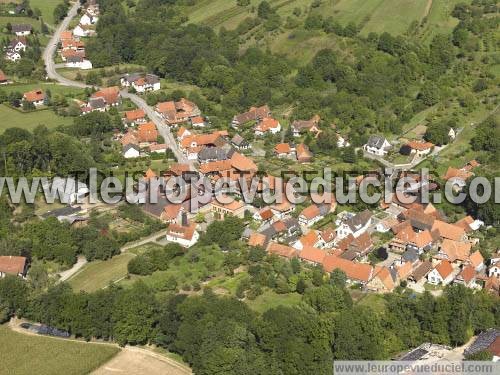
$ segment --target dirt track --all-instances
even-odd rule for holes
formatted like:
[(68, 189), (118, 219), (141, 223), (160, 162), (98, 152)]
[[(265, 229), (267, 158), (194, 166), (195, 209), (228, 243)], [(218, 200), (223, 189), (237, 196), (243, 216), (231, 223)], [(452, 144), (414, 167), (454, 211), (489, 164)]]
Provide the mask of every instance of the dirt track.
[(182, 375), (193, 373), (187, 368), (176, 362), (158, 354), (143, 349), (132, 347), (126, 347), (108, 362), (92, 373), (94, 375), (128, 374), (133, 375), (146, 374), (157, 375), (155, 374)]

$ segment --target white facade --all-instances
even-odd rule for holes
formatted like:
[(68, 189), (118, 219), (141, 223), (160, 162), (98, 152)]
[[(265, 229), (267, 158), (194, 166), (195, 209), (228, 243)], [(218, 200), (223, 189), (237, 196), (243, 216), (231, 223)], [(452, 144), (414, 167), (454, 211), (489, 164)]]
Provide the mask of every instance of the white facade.
[(128, 150), (123, 153), (124, 158), (126, 158), (127, 159), (140, 157), (140, 151), (134, 148), (129, 148)]
[(14, 51), (17, 52), (24, 51), (22, 52), (26, 51), (26, 45), (20, 41), (18, 41), (16, 45), (13, 48)]
[(500, 264), (496, 264), (491, 266), (488, 268), (488, 275), (489, 277), (493, 277), (500, 278)]
[(143, 85), (136, 85), (135, 81), (134, 83), (133, 81), (132, 86), (138, 93), (143, 93), (149, 91), (157, 91), (161, 89), (161, 83), (159, 82), (152, 84), (147, 83)]
[(167, 241), (174, 242), (179, 244), (184, 247), (188, 248), (192, 246), (198, 241), (199, 237), (199, 233), (195, 230), (191, 239), (189, 240), (175, 236), (168, 234), (166, 236)]
[(31, 31), (27, 30), (25, 31), (20, 31), (15, 33), (17, 37), (18, 36), (27, 36), (31, 34)]
[(17, 52), (7, 52), (5, 57), (7, 60), (15, 62), (21, 59), (21, 55)]
[(432, 269), (427, 276), (427, 279), (430, 284), (436, 285), (440, 284), (445, 285), (449, 284), (453, 279), (453, 273), (444, 279), (443, 279), (441, 275), (436, 268)]
[(91, 15), (86, 13), (80, 19), (80, 24), (83, 25), (87, 25), (85, 26), (91, 25), (95, 23), (94, 19)]
[(92, 69), (92, 63), (88, 60), (83, 59), (85, 60), (78, 62), (66, 62), (65, 66), (71, 68), (78, 68), (84, 70)]
[(384, 138), (384, 142), (380, 148), (378, 148), (370, 146), (367, 144), (364, 145), (363, 148), (365, 151), (374, 155), (380, 156), (384, 156), (389, 152), (385, 149), (391, 146), (391, 144), (385, 139)]
[(86, 30), (79, 25), (78, 25), (74, 28), (73, 33), (73, 35), (79, 37), (86, 37), (90, 35), (90, 32), (87, 30)]

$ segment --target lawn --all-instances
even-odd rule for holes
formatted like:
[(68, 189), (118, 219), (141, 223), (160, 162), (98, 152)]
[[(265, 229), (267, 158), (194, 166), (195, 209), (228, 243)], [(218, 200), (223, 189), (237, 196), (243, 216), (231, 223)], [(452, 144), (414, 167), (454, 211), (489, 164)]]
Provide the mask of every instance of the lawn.
[(427, 17), (427, 21), (423, 26), (423, 30), (421, 34), (422, 38), (425, 42), (429, 43), (436, 34), (449, 34), (458, 23), (458, 19), (451, 17), (451, 13), (457, 3), (470, 3), (470, 0), (434, 0)]
[[(378, 0), (374, 1), (380, 4), (369, 14), (370, 19), (363, 28), (361, 33), (367, 36), (370, 32), (374, 32), (378, 33), (387, 32), (394, 35), (402, 34), (406, 32), (410, 24), (414, 21), (419, 21), (425, 17), (427, 8), (428, 2), (433, 0), (384, 0), (381, 2)], [(366, 3), (370, 3), (370, 1), (365, 1)]]
[(2, 373), (12, 375), (28, 375), (35, 374), (39, 375), (52, 374), (78, 375), (90, 373), (117, 354), (121, 349), (110, 345), (92, 344), (67, 340), (63, 340), (40, 336), (30, 336), (15, 332), (4, 326), (0, 326), (0, 351), (2, 359), (1, 363)]
[(45, 125), (49, 128), (55, 128), (60, 125), (67, 125), (72, 123), (73, 119), (70, 117), (62, 117), (57, 115), (50, 109), (26, 113), (22, 113), (6, 106), (3, 103), (0, 107), (0, 118), (2, 119), (0, 123), (0, 134), (4, 132), (7, 128), (14, 127), (18, 127), (32, 131), (37, 126), (41, 124)]
[(33, 9), (37, 8), (41, 10), (44, 21), (50, 24), (54, 24), (54, 20), (53, 15), (54, 10), (57, 5), (63, 2), (62, 0), (30, 0), (30, 4)]
[(74, 290), (83, 290), (89, 292), (95, 291), (106, 287), (111, 283), (126, 277), (127, 273), (127, 263), (135, 256), (133, 253), (125, 252), (106, 261), (94, 261), (87, 264), (69, 280), (70, 285), (72, 286)]
[(67, 96), (76, 96), (84, 93), (84, 89), (66, 86), (50, 83), (44, 83), (40, 82), (40, 83), (19, 84), (15, 84), (3, 86), (2, 85), (1, 89), (8, 93), (15, 91), (22, 93), (36, 89), (49, 90), (53, 95), (56, 94)]
[(280, 306), (295, 306), (300, 304), (302, 299), (301, 295), (297, 293), (278, 294), (273, 291), (266, 291), (254, 300), (248, 300), (246, 301), (250, 308), (256, 312), (263, 313), (268, 310)]
[[(1, 16), (0, 19), (0, 31), (2, 31), (6, 27), (7, 23), (16, 24), (28, 24), (32, 25), (34, 30), (39, 31), (40, 31), (40, 21), (37, 20), (33, 18), (25, 17), (15, 17)], [(40, 0), (41, 2), (45, 1), (49, 1), (47, 0)]]

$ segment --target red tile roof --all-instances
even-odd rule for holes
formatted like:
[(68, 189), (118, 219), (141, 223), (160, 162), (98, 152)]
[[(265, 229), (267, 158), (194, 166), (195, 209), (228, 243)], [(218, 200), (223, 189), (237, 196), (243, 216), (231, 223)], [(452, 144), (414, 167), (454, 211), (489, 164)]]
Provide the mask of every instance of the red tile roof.
[(471, 243), (467, 243), (455, 241), (447, 239), (444, 239), (442, 243), (440, 251), (446, 254), (450, 262), (453, 262), (457, 260), (464, 261), (468, 259), (470, 254), (471, 247), (472, 247)]
[(291, 152), (292, 150), (289, 144), (290, 143), (278, 143), (274, 148), (274, 152), (277, 154), (287, 154)]
[(323, 261), (323, 267), (326, 272), (330, 273), (335, 269), (339, 269), (343, 271), (349, 279), (362, 282), (368, 282), (371, 278), (373, 267), (368, 264), (362, 263), (358, 263), (344, 259), (334, 255), (327, 255)]
[(15, 275), (22, 274), (25, 268), (27, 258), (19, 256), (0, 256), (0, 273), (11, 274)]
[(453, 270), (452, 266), (450, 262), (446, 260), (442, 260), (439, 264), (437, 264), (435, 268), (441, 276), (442, 279), (446, 279), (453, 271)]
[(411, 148), (419, 151), (423, 151), (431, 148), (435, 145), (429, 142), (417, 141), (411, 141), (406, 144)]
[(190, 241), (192, 238), (196, 229), (196, 223), (189, 223), (189, 225), (188, 226), (184, 226), (176, 224), (170, 224), (168, 227), (167, 234), (173, 237), (184, 239), (188, 241)]
[(156, 126), (153, 122), (149, 122), (144, 124), (140, 124), (138, 127), (137, 136), (139, 141), (142, 142), (156, 142), (159, 134), (157, 130)]
[(454, 167), (448, 167), (448, 169), (444, 177), (445, 181), (454, 178), (458, 178), (463, 180), (467, 180), (468, 178), (472, 177), (473, 173), (470, 172), (465, 170), (453, 168)]
[(317, 264), (322, 264), (323, 261), (326, 255), (327, 255), (326, 252), (320, 249), (310, 246), (305, 246), (299, 253), (299, 258), (303, 260), (311, 262)]
[(301, 217), (302, 216), (306, 218), (306, 220), (310, 220), (315, 218), (320, 215), (320, 210), (318, 206), (316, 205), (312, 205), (307, 207), (300, 213), (299, 217)]
[(313, 155), (308, 146), (302, 143), (298, 145), (297, 144), (296, 150), (297, 160), (300, 162), (308, 162), (312, 159)]
[(45, 95), (43, 91), (41, 89), (38, 89), (24, 93), (23, 98), (27, 101), (32, 103), (35, 102), (41, 101), (45, 99)]
[(264, 247), (265, 245), (266, 240), (266, 236), (260, 233), (256, 232), (255, 232), (251, 234), (248, 241), (248, 245), (251, 246), (257, 246)]
[(135, 109), (137, 110), (127, 111), (125, 113), (126, 119), (129, 121), (137, 121), (135, 120), (141, 119), (145, 117), (145, 112), (141, 109)]
[(468, 283), (475, 277), (476, 273), (475, 269), (474, 267), (469, 265), (464, 267), (458, 276), (462, 278), (465, 283)]
[(95, 98), (102, 98), (105, 100), (106, 104), (110, 105), (118, 103), (120, 96), (120, 91), (118, 87), (117, 86), (113, 86), (111, 87), (103, 88), (95, 93), (90, 97)]
[(256, 125), (255, 130), (264, 133), (272, 129), (278, 128), (280, 126), (279, 121), (273, 118), (268, 117), (263, 119), (260, 123)]
[(291, 247), (273, 242), (270, 242), (267, 248), (267, 252), (273, 254), (284, 257), (288, 258), (292, 258), (297, 256), (297, 251)]
[(435, 220), (432, 226), (431, 232), (437, 232), (440, 237), (449, 239), (459, 241), (464, 237), (465, 233), (464, 229), (458, 226), (444, 222), (439, 220)]

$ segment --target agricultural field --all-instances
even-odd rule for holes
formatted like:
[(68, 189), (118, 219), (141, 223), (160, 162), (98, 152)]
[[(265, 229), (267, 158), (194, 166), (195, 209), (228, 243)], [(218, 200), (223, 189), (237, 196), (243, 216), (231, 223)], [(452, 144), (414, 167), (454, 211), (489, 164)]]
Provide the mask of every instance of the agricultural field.
[(4, 132), (8, 128), (13, 126), (29, 130), (32, 130), (41, 124), (45, 125), (49, 128), (55, 128), (61, 125), (68, 125), (72, 123), (73, 119), (70, 117), (62, 117), (57, 115), (50, 109), (31, 112), (27, 113), (23, 113), (17, 110), (10, 108), (2, 103), (0, 106), (0, 118), (2, 119), (0, 123), (0, 134)]
[(132, 253), (126, 252), (105, 261), (94, 261), (85, 265), (82, 269), (71, 278), (69, 279), (69, 283), (75, 291), (82, 290), (82, 291), (91, 292), (104, 288), (110, 284), (119, 280), (127, 276), (127, 264), (135, 255)]
[(2, 355), (1, 372), (6, 370), (9, 375), (23, 375), (36, 374), (40, 375), (62, 373), (69, 375), (77, 375), (86, 374), (96, 369), (102, 364), (108, 361), (120, 351), (118, 347), (110, 345), (94, 344), (57, 339), (48, 337), (25, 335), (11, 330), (5, 326), (0, 326), (0, 351)]

